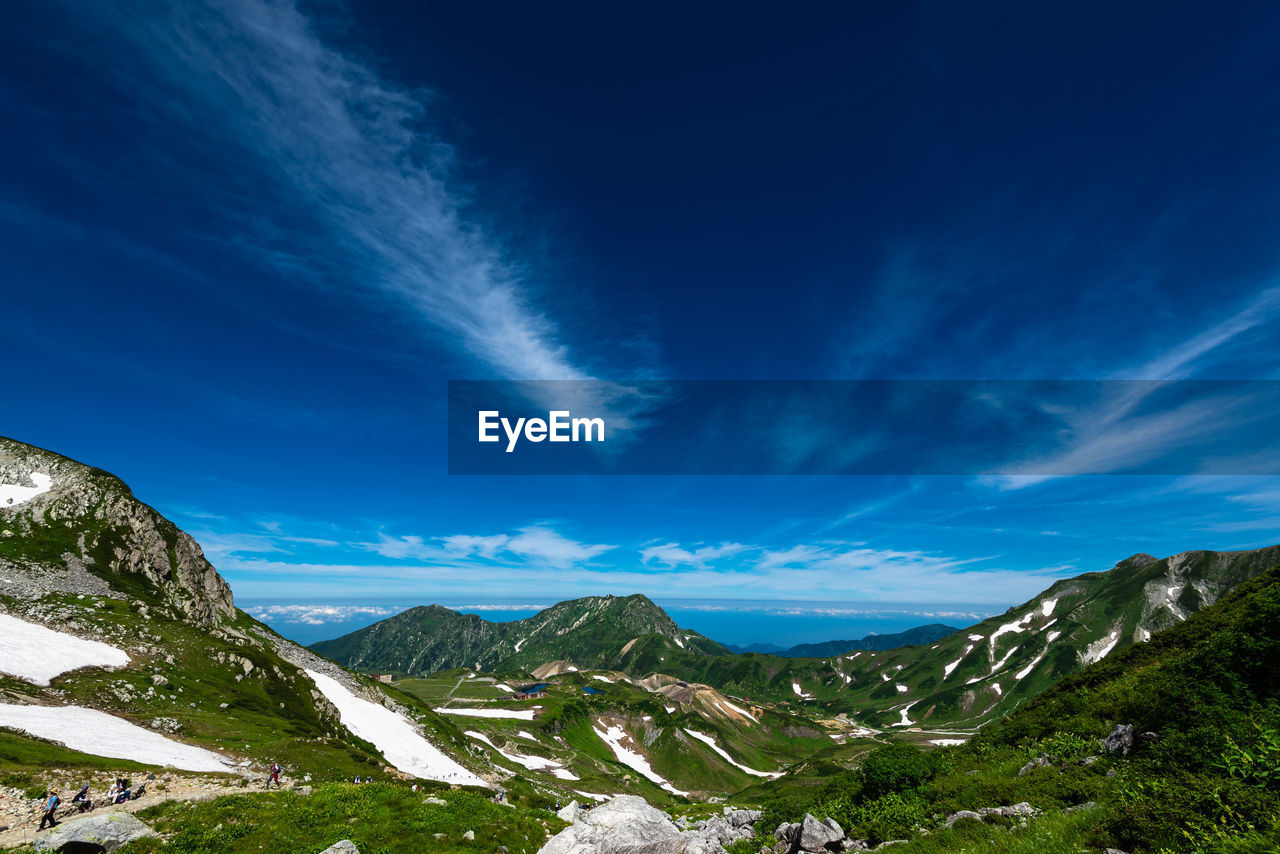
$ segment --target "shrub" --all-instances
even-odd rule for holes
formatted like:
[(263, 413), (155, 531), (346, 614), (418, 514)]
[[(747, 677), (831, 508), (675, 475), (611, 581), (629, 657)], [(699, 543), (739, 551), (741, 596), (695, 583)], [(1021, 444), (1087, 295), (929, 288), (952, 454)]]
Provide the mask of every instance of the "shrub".
[(878, 749), (869, 754), (861, 767), (863, 792), (866, 797), (873, 798), (915, 789), (928, 782), (937, 772), (940, 763), (936, 754), (927, 754), (916, 746), (904, 744), (893, 744)]

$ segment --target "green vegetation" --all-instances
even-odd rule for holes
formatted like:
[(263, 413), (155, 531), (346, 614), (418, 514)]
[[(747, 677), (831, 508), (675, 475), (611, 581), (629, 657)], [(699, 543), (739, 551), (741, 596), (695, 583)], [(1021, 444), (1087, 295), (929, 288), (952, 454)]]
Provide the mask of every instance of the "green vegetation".
[(921, 726), (974, 729), (995, 720), (1084, 666), (1087, 651), (1122, 650), (1136, 639), (1172, 626), (1240, 583), (1254, 577), (1280, 559), (1280, 546), (1244, 552), (1192, 552), (1165, 560), (1138, 554), (1105, 571), (1063, 580), (1030, 601), (970, 628), (914, 646), (853, 652), (821, 658), (793, 658), (751, 653), (731, 654), (705, 637), (679, 629), (661, 609), (643, 597), (594, 597), (562, 603), (526, 620), (501, 625), (434, 606), (414, 609), (335, 640), (315, 645), (317, 650), (353, 668), (425, 675), (445, 667), (478, 666), (491, 670), (529, 670), (552, 660), (569, 660), (581, 668), (612, 669), (637, 677), (658, 673), (714, 687), (726, 694), (803, 715), (848, 713), (867, 726), (889, 729), (901, 723), (902, 710), (911, 703), (911, 721)]
[[(877, 842), (893, 838), (911, 838), (895, 852), (952, 852), (1095, 851), (1108, 846), (1134, 852), (1256, 852), (1276, 850), (1280, 841), (1280, 648), (1280, 566), (1247, 583), (1191, 619), (1065, 679), (965, 745), (926, 753), (902, 743), (878, 748), (856, 769), (834, 778), (818, 790), (802, 793), (784, 779), (758, 787), (749, 794), (769, 812), (761, 829), (798, 819), (806, 812), (836, 819), (854, 836)], [(984, 821), (963, 818), (949, 828), (940, 826), (943, 818), (958, 811), (1016, 804), (1027, 802), (1042, 814), (1035, 817), (987, 816)], [(1132, 724), (1137, 735), (1129, 755), (1103, 753), (1098, 741), (1118, 724)], [(1044, 765), (1019, 773), (1029, 761), (1043, 757)]]
[[(164, 835), (168, 840), (141, 840), (118, 850), (125, 854), (233, 854), (262, 851), (317, 852), (344, 838), (352, 840), (363, 854), (398, 854), (405, 851), (460, 852), (493, 851), (504, 845), (511, 854), (534, 854), (547, 836), (565, 826), (551, 812), (519, 805), (498, 805), (485, 793), (467, 789), (453, 790), (429, 784), (415, 793), (407, 785), (373, 784), (322, 784), (307, 796), (292, 790), (225, 796), (208, 802), (172, 801), (143, 810), (137, 815)], [(474, 840), (463, 838), (471, 830)]]

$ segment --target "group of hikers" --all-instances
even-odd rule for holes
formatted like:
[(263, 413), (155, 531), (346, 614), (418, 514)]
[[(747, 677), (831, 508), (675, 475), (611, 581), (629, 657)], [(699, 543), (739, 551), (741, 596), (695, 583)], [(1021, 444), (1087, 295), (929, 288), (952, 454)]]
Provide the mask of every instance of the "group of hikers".
[[(142, 797), (145, 793), (146, 785), (140, 785), (136, 791), (132, 789), (129, 781), (123, 778), (116, 778), (101, 801), (95, 803), (89, 796), (90, 784), (84, 784), (72, 798), (71, 805), (79, 813), (91, 811), (97, 806), (108, 804), (119, 804)], [(62, 803), (58, 790), (50, 787), (46, 793), (46, 798), (39, 830), (56, 826), (58, 822), (56, 814)]]

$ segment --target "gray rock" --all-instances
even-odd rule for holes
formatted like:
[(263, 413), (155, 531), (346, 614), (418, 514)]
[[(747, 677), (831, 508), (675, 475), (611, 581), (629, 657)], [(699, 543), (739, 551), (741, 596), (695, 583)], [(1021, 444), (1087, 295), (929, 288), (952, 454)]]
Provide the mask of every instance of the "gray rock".
[(1097, 807), (1097, 803), (1093, 801), (1088, 801), (1083, 803), (1071, 806), (1064, 809), (1064, 812), (1076, 812), (1091, 809)]
[(344, 839), (323, 850), (320, 854), (359, 854), (358, 848), (349, 840)]
[(773, 834), (774, 838), (785, 843), (789, 843), (797, 839), (802, 826), (798, 823), (789, 823), (783, 822), (775, 830)]
[(963, 810), (950, 814), (945, 821), (945, 826), (950, 827), (958, 821), (962, 819), (971, 819), (979, 821), (983, 821), (983, 816), (977, 812), (969, 810)]
[(578, 802), (575, 800), (557, 812), (557, 817), (571, 824), (575, 823), (583, 811)]
[(36, 840), (34, 847), (36, 851), (60, 851), (69, 846), (74, 850), (87, 850), (91, 845), (110, 854), (125, 844), (136, 840), (160, 835), (149, 826), (128, 812), (117, 812), (108, 814), (67, 821), (61, 824), (46, 835)]
[(1027, 802), (1022, 802), (1014, 805), (995, 807), (988, 807), (980, 809), (979, 813), (984, 816), (995, 815), (1009, 817), (1031, 817), (1037, 815), (1039, 812)]
[(1122, 725), (1116, 725), (1108, 736), (1099, 740), (1103, 750), (1109, 753), (1119, 752), (1125, 756), (1129, 754), (1135, 742), (1134, 726), (1127, 724)]
[(302, 785), (297, 787), (297, 791), (299, 795), (306, 796), (310, 796), (313, 792), (313, 787), (309, 785)]
[[(667, 815), (653, 807), (638, 796), (622, 795), (595, 807), (579, 817), (578, 821), (552, 838), (540, 849), (539, 854), (581, 854), (586, 851), (595, 854), (685, 854), (689, 839), (682, 835)], [(712, 854), (704, 846), (702, 854)]]
[(474, 831), (469, 829), (463, 835), (463, 839), (467, 841), (474, 841), (475, 837)]
[(1038, 768), (1047, 767), (1052, 764), (1047, 755), (1043, 753), (1029, 762), (1018, 771), (1018, 776), (1023, 776)]
[(841, 841), (844, 835), (842, 831), (838, 832), (827, 824), (820, 822), (810, 814), (806, 814), (803, 820), (799, 837), (799, 850), (806, 852), (826, 852), (829, 844)]
[(763, 812), (756, 810), (750, 810), (740, 809), (728, 812), (725, 817), (733, 826), (739, 828), (754, 824), (762, 818)]

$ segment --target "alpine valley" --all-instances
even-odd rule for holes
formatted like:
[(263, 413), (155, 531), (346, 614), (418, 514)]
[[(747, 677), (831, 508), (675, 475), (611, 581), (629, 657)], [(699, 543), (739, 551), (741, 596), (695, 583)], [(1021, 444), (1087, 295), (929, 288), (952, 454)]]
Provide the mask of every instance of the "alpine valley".
[[(895, 852), (1274, 851), (1280, 822), (1280, 676), (1280, 546), (1237, 552), (1193, 551), (1162, 558), (1138, 553), (1105, 570), (1066, 579), (1004, 614), (969, 627), (925, 626), (892, 641), (874, 638), (786, 650), (786, 654), (738, 653), (679, 625), (645, 596), (599, 595), (563, 602), (524, 620), (498, 624), (436, 606), (416, 607), (340, 638), (301, 648), (236, 608), (231, 590), (194, 541), (109, 474), (15, 440), (0, 439), (0, 791), (0, 845), (32, 850), (374, 852), (443, 851), (705, 854), (866, 850), (892, 841)], [(60, 827), (38, 834), (40, 796), (50, 787), (100, 793), (122, 776), (142, 797), (78, 816), (70, 806)], [(283, 766), (281, 789), (263, 789), (272, 762)]]

